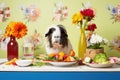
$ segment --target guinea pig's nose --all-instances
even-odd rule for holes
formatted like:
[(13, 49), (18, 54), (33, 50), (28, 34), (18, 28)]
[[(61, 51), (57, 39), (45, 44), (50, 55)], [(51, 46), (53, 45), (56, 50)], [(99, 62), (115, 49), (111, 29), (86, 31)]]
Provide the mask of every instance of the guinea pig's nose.
[(58, 43), (60, 41), (55, 41), (55, 43)]

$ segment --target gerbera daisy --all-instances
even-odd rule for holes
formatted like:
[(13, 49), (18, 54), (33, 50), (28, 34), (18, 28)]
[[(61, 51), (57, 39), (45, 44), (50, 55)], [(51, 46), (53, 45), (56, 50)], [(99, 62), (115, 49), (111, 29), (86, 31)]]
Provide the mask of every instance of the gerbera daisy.
[(27, 34), (27, 26), (21, 22), (10, 22), (6, 29), (6, 34), (8, 37), (12, 35), (13, 36), (19, 39), (20, 38), (21, 38)]

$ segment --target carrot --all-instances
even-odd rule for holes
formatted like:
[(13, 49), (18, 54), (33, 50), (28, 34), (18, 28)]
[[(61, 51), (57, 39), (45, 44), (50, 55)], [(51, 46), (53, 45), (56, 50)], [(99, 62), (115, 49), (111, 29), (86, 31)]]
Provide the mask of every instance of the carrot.
[(69, 55), (73, 57), (74, 55), (75, 57), (75, 52), (72, 50), (71, 50)]

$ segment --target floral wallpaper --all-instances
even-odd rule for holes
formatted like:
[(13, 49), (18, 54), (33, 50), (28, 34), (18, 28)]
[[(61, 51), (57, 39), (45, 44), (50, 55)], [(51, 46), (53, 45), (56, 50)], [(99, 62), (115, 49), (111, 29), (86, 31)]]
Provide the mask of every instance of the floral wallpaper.
[(0, 3), (0, 22), (3, 22), (7, 20), (10, 16), (10, 7), (8, 6), (4, 3)]
[(68, 7), (63, 4), (63, 2), (61, 2), (54, 4), (54, 7), (53, 14), (54, 12), (53, 16), (53, 20), (58, 21), (62, 21), (67, 18), (68, 14)]
[(113, 23), (116, 22), (120, 22), (120, 4), (119, 2), (116, 6), (110, 5), (112, 4), (107, 5), (108, 12), (109, 11), (110, 11), (111, 19), (113, 19)]
[[(112, 42), (112, 39), (115, 44), (116, 44), (116, 38), (114, 41), (114, 39), (116, 35), (119, 36), (120, 32), (119, 33), (120, 27), (120, 23), (119, 25), (120, 19), (120, 1), (118, 0), (113, 1), (111, 0), (107, 0), (102, 3), (104, 1), (98, 0), (89, 0), (89, 3), (87, 0), (83, 1), (77, 0), (70, 1), (72, 2), (65, 0), (50, 0), (52, 1), (46, 0), (45, 1), (39, 0), (26, 0), (28, 1), (22, 0), (16, 0), (13, 2), (6, 0), (1, 0), (0, 3), (0, 57), (6, 57), (6, 47), (9, 40), (9, 38), (4, 36), (5, 30), (6, 28), (9, 23), (9, 22), (14, 21), (19, 22), (19, 21), (24, 23), (28, 29), (28, 32), (26, 36), (25, 37), (18, 40), (17, 40), (19, 44), (19, 55), (22, 56), (22, 46), (25, 40), (26, 41), (30, 42), (29, 41), (33, 43), (35, 47), (35, 53), (39, 54), (40, 53), (45, 53), (45, 39), (44, 35), (48, 27), (53, 24), (60, 24), (64, 25), (67, 30), (69, 38), (76, 53), (77, 53), (77, 48), (79, 37), (79, 28), (75, 27), (78, 25), (74, 25), (72, 22), (72, 18), (74, 13), (81, 10), (85, 8), (89, 8), (91, 6), (91, 4), (95, 11), (95, 15), (94, 19), (90, 22), (87, 22), (90, 24), (88, 29), (91, 30), (95, 31), (95, 33), (97, 33), (108, 40), (110, 42)], [(108, 53), (106, 53), (110, 56), (112, 56), (116, 55), (120, 57), (120, 55), (118, 51), (114, 49), (114, 50), (109, 51), (109, 46), (105, 47), (105, 48)], [(82, 5), (80, 5), (85, 3), (87, 3), (87, 5)], [(106, 8), (106, 4), (107, 6), (107, 11)], [(113, 21), (109, 20), (112, 19)], [(95, 23), (96, 24), (91, 24), (93, 23)]]
[(37, 19), (40, 15), (40, 9), (35, 6), (36, 5), (31, 5), (27, 7), (24, 5), (23, 4), (20, 8), (23, 13), (24, 17), (23, 19), (24, 19), (29, 22), (30, 21), (36, 21)]

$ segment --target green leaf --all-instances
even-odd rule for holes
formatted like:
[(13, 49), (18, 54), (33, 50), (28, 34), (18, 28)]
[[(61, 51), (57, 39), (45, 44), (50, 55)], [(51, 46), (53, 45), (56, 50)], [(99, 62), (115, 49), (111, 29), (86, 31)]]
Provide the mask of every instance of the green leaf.
[(73, 58), (76, 60), (80, 60), (80, 58), (75, 56)]
[(58, 61), (58, 59), (54, 57), (46, 57), (46, 60)]
[(30, 66), (43, 66), (47, 63), (41, 62), (35, 62), (35, 63)]

